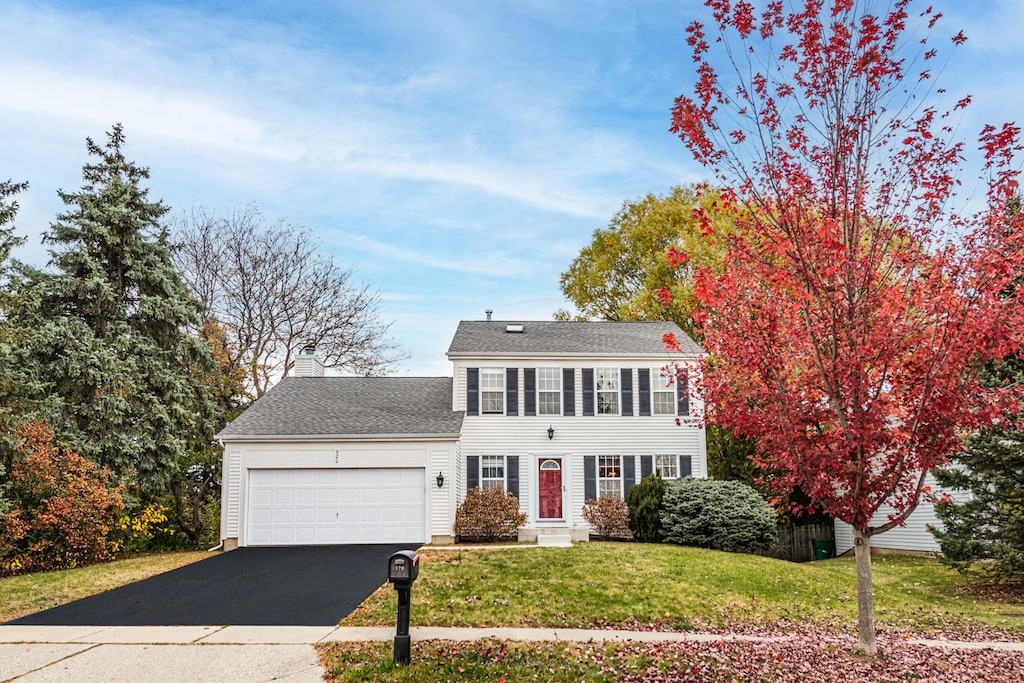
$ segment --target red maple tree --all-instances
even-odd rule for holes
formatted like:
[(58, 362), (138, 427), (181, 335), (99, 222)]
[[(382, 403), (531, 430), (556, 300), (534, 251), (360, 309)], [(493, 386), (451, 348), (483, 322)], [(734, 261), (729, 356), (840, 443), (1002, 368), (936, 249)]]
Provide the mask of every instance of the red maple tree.
[[(728, 241), (725, 274), (698, 272), (696, 282), (707, 352), (702, 381), (710, 417), (728, 429), (759, 440), (758, 466), (780, 474), (772, 483), (783, 491), (799, 487), (827, 512), (854, 527), (860, 648), (876, 654), (869, 539), (904, 521), (920, 501), (927, 472), (957, 452), (966, 431), (997, 420), (1019, 405), (1016, 387), (983, 387), (978, 372), (983, 364), (1020, 348), (1024, 322), (1014, 280), (1022, 271), (1024, 224), (1013, 207), (1018, 182), (1012, 156), (1020, 149), (1017, 126), (986, 127), (980, 136), (986, 196), (958, 200), (958, 175), (967, 150), (954, 131), (967, 97), (947, 104), (930, 68), (941, 60), (929, 43), (941, 14), (929, 8), (910, 14), (910, 0), (884, 3), (884, 13), (874, 14), (872, 2), (806, 0), (787, 12), (777, 0), (758, 10), (746, 1), (707, 0), (713, 19), (709, 27), (695, 21), (686, 29), (697, 73), (693, 94), (676, 99), (672, 129), (725, 188), (720, 208), (734, 216), (735, 233), (708, 237)], [(882, 523), (872, 522), (883, 503), (897, 511)], [(959, 32), (949, 48), (966, 40)]]

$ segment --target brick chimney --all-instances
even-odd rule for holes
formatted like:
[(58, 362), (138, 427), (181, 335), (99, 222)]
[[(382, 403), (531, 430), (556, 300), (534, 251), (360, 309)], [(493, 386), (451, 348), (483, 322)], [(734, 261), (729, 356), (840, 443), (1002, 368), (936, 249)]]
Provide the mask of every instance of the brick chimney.
[(294, 363), (293, 374), (294, 377), (323, 377), (325, 370), (323, 362), (315, 356), (315, 346), (308, 345), (301, 350)]

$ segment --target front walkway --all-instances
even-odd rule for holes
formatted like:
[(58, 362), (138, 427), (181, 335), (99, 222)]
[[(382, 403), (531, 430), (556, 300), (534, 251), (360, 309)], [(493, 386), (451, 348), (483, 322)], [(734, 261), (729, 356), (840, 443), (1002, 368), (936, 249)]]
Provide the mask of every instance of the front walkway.
[[(0, 625), (0, 644), (45, 644), (228, 645), (291, 645), (342, 642), (391, 641), (395, 634), (394, 627), (233, 626), (174, 626), (118, 627), (56, 626)], [(783, 642), (796, 636), (762, 636), (716, 633), (496, 627), (474, 628), (413, 626), (409, 629), (413, 640), (446, 640), (463, 641), (489, 638), (514, 641), (539, 641), (606, 642), (625, 641), (648, 642)], [(989, 649), (1024, 652), (1024, 641), (962, 641), (910, 638), (905, 641), (913, 645), (951, 649)]]

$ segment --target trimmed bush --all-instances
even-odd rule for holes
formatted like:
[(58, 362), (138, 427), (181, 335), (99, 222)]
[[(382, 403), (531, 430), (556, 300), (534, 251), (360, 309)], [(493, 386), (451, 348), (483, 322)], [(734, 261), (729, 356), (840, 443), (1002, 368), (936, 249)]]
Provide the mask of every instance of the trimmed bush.
[(627, 491), (625, 500), (628, 508), (628, 525), (637, 540), (643, 542), (660, 542), (663, 538), (660, 515), (665, 489), (665, 482), (656, 474), (651, 474)]
[(591, 526), (598, 537), (608, 539), (616, 538), (625, 539), (631, 539), (633, 534), (629, 527), (628, 510), (626, 502), (620, 498), (604, 495), (597, 499), (586, 499), (582, 512), (584, 518)]
[(754, 489), (738, 481), (722, 481), (688, 478), (667, 484), (663, 501), (661, 520), (665, 541), (681, 545), (736, 552), (746, 552), (768, 548), (777, 542), (777, 516), (765, 499)]
[(482, 489), (476, 488), (468, 490), (465, 500), (456, 513), (454, 531), (459, 540), (480, 541), (491, 541), (515, 539), (519, 528), (526, 523), (526, 515), (520, 512), (518, 497), (505, 492), (501, 486)]

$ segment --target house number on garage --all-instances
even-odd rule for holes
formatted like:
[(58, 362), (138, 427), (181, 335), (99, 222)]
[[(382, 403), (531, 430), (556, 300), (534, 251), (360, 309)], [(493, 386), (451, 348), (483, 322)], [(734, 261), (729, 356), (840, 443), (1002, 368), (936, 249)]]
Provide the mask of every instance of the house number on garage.
[(336, 464), (339, 463), (339, 450), (336, 450), (335, 453), (335, 462)]

